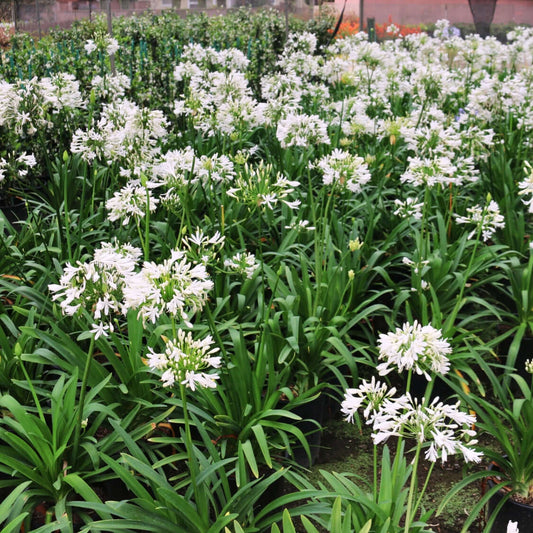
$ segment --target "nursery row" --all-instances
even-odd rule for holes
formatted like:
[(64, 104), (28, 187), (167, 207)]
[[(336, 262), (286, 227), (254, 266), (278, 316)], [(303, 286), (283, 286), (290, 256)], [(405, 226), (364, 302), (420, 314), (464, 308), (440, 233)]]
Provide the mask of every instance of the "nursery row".
[[(363, 33), (332, 41), (326, 23), (291, 23), (287, 38), (284, 18), (271, 12), (246, 17), (240, 12), (208, 23), (218, 34), (169, 15), (119, 21), (111, 38), (99, 23), (84, 24), (34, 45), (20, 37), (2, 55), (0, 92), (0, 197), (2, 204), (0, 274), (0, 485), (4, 493), (0, 516), (5, 531), (126, 531), (187, 532), (246, 531), (431, 532), (431, 520), (446, 507), (448, 497), (430, 509), (421, 504), (434, 466), (419, 487), (420, 461), (494, 465), (498, 474), (477, 466), (451, 493), (488, 476), (491, 485), (463, 525), (466, 533), (488, 502), (486, 531), (527, 530), (528, 520), (504, 509), (517, 499), (528, 504), (533, 493), (533, 402), (529, 362), (522, 356), (533, 329), (533, 255), (531, 240), (533, 203), (532, 134), (533, 31), (517, 27), (506, 44), (473, 36), (463, 39), (447, 21), (438, 21), (433, 38), (421, 32), (375, 44)], [(373, 485), (368, 489), (347, 474), (323, 472), (320, 481), (310, 480), (306, 470), (316, 458), (321, 425), (334, 413), (371, 428), (374, 447)], [(496, 448), (479, 445), (485, 432), (498, 441)]]

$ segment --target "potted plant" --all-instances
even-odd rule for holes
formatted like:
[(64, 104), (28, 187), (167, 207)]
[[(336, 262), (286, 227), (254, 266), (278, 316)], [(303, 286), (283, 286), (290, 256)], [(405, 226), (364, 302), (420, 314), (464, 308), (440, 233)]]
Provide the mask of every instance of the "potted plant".
[(500, 352), (505, 358), (505, 364), (515, 370), (519, 375), (526, 376), (524, 363), (530, 352), (533, 344), (533, 250), (529, 248), (529, 257), (524, 258), (527, 262), (517, 256), (512, 256), (503, 266), (506, 275), (509, 280), (509, 284), (506, 294), (510, 309), (505, 318), (511, 327), (502, 334), (502, 341), (500, 345)]
[[(531, 376), (528, 381), (518, 374), (508, 374), (513, 386), (508, 387), (502, 384), (493, 373), (489, 373), (493, 394), (490, 398), (475, 397), (474, 395), (463, 395), (463, 399), (476, 414), (478, 430), (490, 436), (490, 445), (478, 447), (490, 462), (489, 468), (485, 471), (473, 473), (454, 487), (449, 497), (458, 492), (466, 485), (477, 479), (484, 478), (486, 490), (478, 505), (464, 526), (463, 531), (467, 531), (481, 509), (487, 504), (488, 518), (485, 531), (495, 533), (505, 530), (510, 520), (517, 522), (519, 531), (529, 531), (533, 515), (533, 385)], [(526, 362), (526, 369), (529, 374), (533, 373), (533, 361)]]

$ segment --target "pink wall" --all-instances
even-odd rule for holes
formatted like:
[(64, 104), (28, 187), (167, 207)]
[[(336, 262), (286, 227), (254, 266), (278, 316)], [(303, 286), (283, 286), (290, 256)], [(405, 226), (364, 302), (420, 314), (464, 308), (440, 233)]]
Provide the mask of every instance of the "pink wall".
[[(439, 19), (445, 18), (454, 23), (472, 23), (473, 19), (467, 0), (448, 0), (442, 1), (420, 0), (364, 0), (364, 18), (374, 17), (378, 23), (386, 22), (391, 15), (393, 22), (414, 25), (421, 23), (432, 23)], [(533, 0), (498, 0), (493, 23), (525, 23), (533, 26)], [(359, 0), (348, 0), (346, 11), (358, 12), (359, 6)], [(344, 0), (335, 0), (342, 5)]]

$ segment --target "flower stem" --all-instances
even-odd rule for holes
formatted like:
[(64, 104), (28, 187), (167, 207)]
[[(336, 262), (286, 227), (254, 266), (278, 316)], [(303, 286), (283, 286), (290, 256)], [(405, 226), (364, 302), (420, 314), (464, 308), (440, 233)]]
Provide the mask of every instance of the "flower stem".
[(185, 430), (185, 445), (188, 458), (189, 468), (191, 479), (191, 484), (194, 494), (197, 508), (199, 516), (207, 516), (208, 514), (207, 504), (204, 493), (197, 484), (198, 470), (198, 464), (195, 457), (191, 433), (190, 424), (187, 406), (186, 386), (180, 383), (180, 392), (182, 403), (183, 414)]
[(419, 443), (416, 449), (415, 456), (412, 467), (411, 477), (411, 481), (409, 491), (407, 506), (407, 511), (406, 515), (404, 532), (409, 533), (410, 527), (413, 520), (416, 511), (416, 507), (417, 506), (413, 507), (413, 500), (417, 487), (417, 471), (419, 460), (421, 448), (421, 444)]
[(377, 446), (375, 443), (373, 446), (373, 501), (377, 503), (378, 483), (377, 484), (378, 470), (378, 466), (377, 461), (378, 463), (377, 452)]
[(77, 415), (76, 426), (74, 429), (74, 435), (71, 459), (71, 463), (77, 460), (82, 426), (84, 406), (88, 379), (91, 364), (93, 357), (95, 342), (94, 334), (91, 338), (89, 349), (88, 351), (80, 388), (80, 393), (78, 405), (78, 411)]

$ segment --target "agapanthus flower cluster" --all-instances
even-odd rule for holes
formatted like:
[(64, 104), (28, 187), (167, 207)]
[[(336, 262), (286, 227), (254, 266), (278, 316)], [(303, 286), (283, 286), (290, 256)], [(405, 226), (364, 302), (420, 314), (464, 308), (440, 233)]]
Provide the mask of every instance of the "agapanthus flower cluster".
[(279, 141), (282, 148), (286, 148), (294, 146), (303, 147), (313, 146), (319, 144), (330, 144), (326, 123), (316, 115), (296, 114), (292, 114), (280, 120), (277, 126), (276, 136)]
[(375, 444), (383, 443), (391, 437), (413, 438), (419, 445), (426, 445), (425, 458), (433, 463), (440, 459), (444, 462), (451, 456), (461, 453), (466, 462), (480, 462), (482, 454), (473, 448), (477, 442), (474, 438), (475, 432), (472, 428), (476, 420), (474, 415), (462, 412), (459, 408), (460, 403), (454, 404), (443, 404), (437, 397), (428, 405), (422, 404), (408, 394), (393, 396), (396, 392), (394, 388), (390, 389), (384, 384), (374, 379), (370, 382), (364, 380), (358, 388), (348, 389), (341, 407), (347, 421), (352, 422), (357, 412), (363, 407), (363, 416), (368, 424), (372, 426), (373, 432), (372, 437)]
[[(519, 195), (522, 195), (522, 200), (527, 207), (529, 213), (533, 213), (533, 169), (529, 163), (525, 161), (525, 167), (524, 171), (529, 174), (522, 181), (518, 183), (519, 191)], [(529, 196), (526, 199), (525, 195)]]
[(103, 99), (111, 100), (124, 97), (125, 93), (130, 87), (131, 82), (129, 77), (121, 73), (118, 72), (114, 75), (103, 75), (105, 76), (95, 75), (91, 81), (91, 84), (97, 96)]
[(184, 385), (194, 391), (197, 387), (204, 388), (216, 388), (216, 380), (220, 377), (215, 373), (207, 371), (211, 369), (218, 369), (221, 364), (221, 357), (213, 355), (220, 350), (214, 345), (211, 335), (199, 340), (194, 340), (192, 333), (178, 329), (175, 339), (167, 339), (165, 343), (165, 349), (163, 353), (157, 353), (149, 346), (148, 365), (152, 370), (162, 372), (161, 378), (164, 387), (170, 387), (175, 384)]
[(300, 203), (300, 200), (289, 200), (291, 196), (300, 183), (294, 180), (290, 180), (280, 172), (274, 173), (272, 165), (265, 165), (262, 163), (256, 167), (245, 164), (243, 169), (238, 175), (233, 184), (234, 186), (227, 190), (227, 195), (237, 199), (239, 201), (250, 206), (272, 209), (282, 203), (293, 209), (297, 208)]
[(114, 321), (123, 311), (123, 292), (130, 276), (134, 273), (141, 255), (141, 250), (129, 245), (122, 244), (114, 243), (104, 243), (95, 252), (92, 260), (85, 262), (78, 261), (75, 265), (67, 264), (58, 284), (49, 284), (49, 290), (53, 293), (52, 300), (60, 300), (60, 306), (63, 313), (68, 316), (73, 316), (85, 310), (91, 315), (94, 321), (91, 331), (95, 334), (95, 338), (114, 330)]
[(132, 180), (121, 189), (114, 193), (113, 197), (107, 200), (106, 205), (108, 212), (108, 219), (111, 221), (122, 220), (122, 225), (127, 225), (132, 217), (137, 221), (145, 217), (149, 211), (151, 213), (156, 210), (159, 199), (153, 196), (149, 187), (141, 185), (140, 180)]
[(406, 170), (400, 177), (401, 182), (408, 183), (417, 186), (426, 186), (430, 187), (437, 186), (447, 186), (452, 183), (456, 183), (456, 172), (457, 168), (452, 162), (449, 157), (421, 158), (417, 156), (408, 158), (408, 166)]
[(234, 165), (228, 156), (217, 154), (198, 156), (193, 147), (188, 146), (180, 150), (171, 150), (162, 155), (159, 162), (153, 166), (153, 174), (159, 183), (163, 184), (168, 189), (176, 189), (198, 183), (207, 188), (213, 187), (219, 183), (231, 182), (236, 174)]
[(490, 200), (487, 206), (476, 205), (467, 209), (467, 216), (456, 216), (456, 222), (459, 224), (472, 224), (476, 227), (469, 233), (468, 238), (472, 239), (480, 230), (482, 239), (485, 242), (492, 238), (496, 231), (505, 227), (505, 221), (504, 216), (500, 214), (499, 206), (494, 200)]
[(129, 277), (128, 282), (124, 290), (124, 310), (133, 309), (137, 311), (139, 316), (144, 322), (149, 321), (153, 323), (163, 314), (183, 320), (189, 326), (191, 316), (201, 310), (207, 301), (208, 293), (213, 288), (213, 283), (209, 278), (205, 265), (189, 263), (184, 251), (173, 250), (170, 257), (161, 263), (145, 262), (140, 272)]
[(259, 265), (254, 254), (243, 252), (238, 252), (233, 257), (229, 258), (224, 261), (224, 266), (230, 270), (243, 276), (248, 279), (252, 278), (254, 273), (257, 269)]
[(441, 40), (448, 39), (455, 37), (460, 37), (460, 31), (457, 27), (450, 25), (449, 21), (445, 19), (439, 19), (435, 24), (434, 37), (441, 39)]
[(95, 126), (85, 131), (78, 129), (73, 136), (71, 144), (71, 151), (90, 163), (96, 160), (110, 164), (115, 161), (121, 163), (123, 176), (139, 176), (143, 173), (147, 173), (158, 156), (160, 151), (158, 145), (167, 135), (166, 129), (168, 122), (161, 111), (140, 107), (136, 104), (126, 99), (118, 99), (108, 104), (104, 104), (100, 118)]
[[(330, 123), (331, 126), (340, 126), (344, 135), (348, 137), (354, 137), (359, 138), (365, 135), (370, 135), (380, 132), (376, 132), (376, 121), (368, 115), (367, 110), (372, 103), (368, 95), (362, 94), (361, 96), (348, 98), (340, 101), (333, 102), (328, 106), (328, 110), (332, 116)], [(390, 132), (386, 134), (390, 137)]]
[(90, 39), (86, 41), (84, 47), (86, 51), (89, 55), (97, 51), (107, 53), (108, 55), (112, 55), (116, 53), (119, 49), (119, 45), (117, 40), (106, 33), (101, 33), (96, 35), (94, 39)]
[(183, 237), (182, 241), (183, 247), (187, 249), (187, 255), (191, 261), (206, 265), (214, 261), (225, 243), (225, 237), (221, 235), (219, 231), (216, 231), (213, 235), (209, 236), (201, 229), (197, 227), (195, 233)]
[(219, 133), (227, 135), (238, 135), (261, 123), (262, 117), (256, 113), (257, 103), (253, 96), (244, 72), (250, 61), (239, 51), (234, 49), (217, 51), (212, 48), (204, 48), (199, 45), (188, 45), (182, 55), (182, 61), (173, 72), (175, 80), (184, 84), (184, 92), (174, 105), (175, 115), (189, 117), (193, 126), (209, 137)]
[(64, 110), (71, 112), (77, 109), (82, 109), (86, 107), (86, 103), (80, 91), (80, 83), (72, 74), (66, 73), (59, 73), (48, 77), (42, 78), (39, 82), (39, 91), (45, 107), (50, 108), (52, 112), (57, 113)]
[(447, 356), (452, 352), (449, 342), (442, 338), (442, 332), (430, 325), (422, 326), (415, 320), (413, 324), (404, 323), (402, 327), (386, 334), (380, 334), (378, 342), (379, 354), (379, 360), (385, 361), (376, 367), (380, 375), (385, 375), (395, 369), (399, 372), (412, 370), (420, 375), (424, 375), (429, 382), (432, 378), (430, 374), (438, 374), (442, 375), (447, 374), (451, 365)]
[(346, 390), (344, 400), (341, 404), (341, 412), (345, 415), (348, 422), (354, 422), (354, 418), (358, 410), (363, 408), (363, 415), (366, 420), (370, 419), (378, 413), (386, 400), (392, 397), (396, 394), (396, 387), (389, 388), (387, 384), (377, 381), (374, 375), (370, 381), (363, 380), (358, 388), (350, 388)]
[(21, 99), (21, 97), (15, 85), (3, 80), (0, 80), (0, 126), (9, 125), (13, 123), (16, 120)]
[(28, 175), (29, 169), (33, 168), (37, 163), (34, 154), (28, 154), (24, 152), (18, 156), (14, 156), (13, 160), (9, 161), (0, 157), (0, 185), (4, 185), (7, 183), (15, 183), (26, 177)]
[(364, 159), (347, 151), (338, 149), (334, 149), (331, 154), (323, 157), (313, 165), (322, 172), (324, 185), (333, 185), (341, 188), (345, 188), (353, 193), (357, 193), (361, 192), (364, 186), (370, 181), (371, 177), (368, 167)]
[[(21, 80), (11, 84), (4, 81), (0, 81), (0, 127), (5, 126), (7, 132), (22, 137), (32, 136), (39, 131), (50, 126), (50, 122), (45, 117), (45, 95), (41, 92), (40, 85), (40, 81), (35, 77), (29, 80)], [(66, 101), (70, 97), (66, 94)]]
[(414, 198), (408, 198), (404, 201), (397, 199), (394, 200), (394, 204), (396, 208), (393, 214), (400, 217), (405, 218), (413, 218), (416, 220), (422, 219), (422, 209), (424, 204), (416, 201), (418, 200)]

